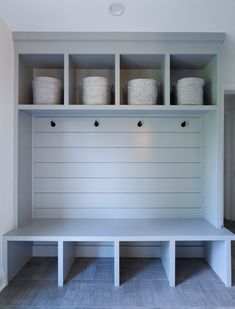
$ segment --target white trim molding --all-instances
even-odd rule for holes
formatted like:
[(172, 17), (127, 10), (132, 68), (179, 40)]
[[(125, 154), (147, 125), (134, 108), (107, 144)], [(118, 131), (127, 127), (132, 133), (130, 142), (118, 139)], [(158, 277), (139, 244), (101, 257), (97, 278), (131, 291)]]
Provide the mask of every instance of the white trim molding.
[(6, 284), (4, 284), (4, 274), (2, 269), (0, 269), (0, 293), (6, 286)]

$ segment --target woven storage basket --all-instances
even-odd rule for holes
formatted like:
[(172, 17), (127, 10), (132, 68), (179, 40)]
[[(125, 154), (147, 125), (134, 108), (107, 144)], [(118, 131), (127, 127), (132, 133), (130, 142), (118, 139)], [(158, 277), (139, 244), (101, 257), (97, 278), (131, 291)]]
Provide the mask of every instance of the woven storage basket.
[(59, 79), (51, 77), (45, 77), (41, 76), (39, 77), (35, 77), (33, 81), (33, 103), (36, 104), (59, 104), (61, 103), (62, 83)]
[(82, 86), (82, 100), (83, 104), (105, 105), (110, 103), (111, 101), (111, 85), (110, 81), (106, 78), (104, 77), (93, 76), (89, 77), (83, 78), (81, 86)]
[(130, 104), (143, 104), (150, 105), (157, 104), (158, 89), (157, 85), (157, 81), (153, 79), (135, 79), (128, 81), (127, 88), (127, 103)]
[(205, 85), (205, 81), (202, 79), (193, 77), (189, 77), (187, 78), (183, 78), (179, 80), (178, 81), (176, 86), (177, 98), (177, 104), (180, 105), (202, 105), (203, 103), (203, 86)]

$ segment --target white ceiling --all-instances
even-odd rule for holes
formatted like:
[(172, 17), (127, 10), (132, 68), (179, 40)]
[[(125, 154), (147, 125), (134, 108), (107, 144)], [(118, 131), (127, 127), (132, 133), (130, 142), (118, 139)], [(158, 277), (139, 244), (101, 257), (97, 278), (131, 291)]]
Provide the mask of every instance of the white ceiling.
[[(0, 17), (8, 26), (13, 31), (161, 31), (227, 31), (225, 32), (234, 31), (235, 27), (235, 21), (234, 17), (235, 9), (235, 0), (116, 0), (30, 0), (0, 0)], [(121, 2), (125, 7), (125, 13), (121, 16), (112, 16), (108, 11), (108, 6), (114, 2)]]

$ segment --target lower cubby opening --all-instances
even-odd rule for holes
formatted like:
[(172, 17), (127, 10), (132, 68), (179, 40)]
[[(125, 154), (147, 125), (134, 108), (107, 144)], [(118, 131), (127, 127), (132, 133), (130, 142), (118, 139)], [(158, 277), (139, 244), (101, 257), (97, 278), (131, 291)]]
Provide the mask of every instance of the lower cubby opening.
[[(176, 270), (175, 274), (176, 280), (176, 284), (180, 284), (187, 281), (203, 280), (214, 281), (220, 278), (226, 286), (231, 286), (231, 242), (228, 240), (209, 240), (207, 241), (202, 241), (201, 244), (200, 253), (197, 258), (190, 258), (180, 257), (180, 249), (177, 255), (177, 244), (180, 243), (178, 248), (182, 248), (184, 241), (176, 242), (176, 256), (178, 256), (176, 259)], [(195, 242), (195, 247), (198, 247), (199, 242)]]
[[(112, 247), (109, 251), (109, 257), (106, 261), (100, 262), (99, 259), (91, 257), (89, 258), (79, 257), (79, 244), (81, 247), (82, 242), (77, 243), (76, 241), (60, 241), (58, 249), (58, 286), (63, 286), (67, 282), (71, 280), (82, 280), (85, 276), (86, 280), (110, 280), (114, 281), (114, 286), (119, 286), (119, 254), (115, 255), (115, 244), (112, 242), (108, 242), (106, 247)], [(89, 242), (86, 241), (87, 249), (89, 253)], [(95, 243), (96, 242), (92, 241), (92, 247), (95, 247)], [(98, 246), (100, 242), (97, 242), (97, 248)], [(102, 255), (102, 248), (101, 250), (100, 255)], [(105, 244), (106, 242), (101, 242)], [(110, 251), (112, 251), (111, 255)]]
[(160, 258), (138, 257), (121, 257), (120, 260), (120, 285), (124, 284), (130, 280), (138, 281), (139, 280), (163, 280), (167, 282), (168, 278), (167, 277), (163, 266)]
[[(161, 280), (168, 280), (171, 287), (175, 285), (175, 278), (174, 274), (175, 270), (175, 253), (174, 242), (168, 241), (161, 241), (157, 242), (153, 241), (149, 241), (147, 242), (120, 242), (120, 284), (124, 283), (128, 280), (133, 279), (145, 278), (151, 276), (152, 279)], [(148, 258), (151, 256), (156, 258)]]
[(18, 273), (14, 276), (13, 280), (39, 280), (37, 281), (50, 280), (55, 282), (55, 284), (53, 285), (57, 286), (58, 274), (58, 261), (57, 257), (48, 257), (46, 256), (42, 257), (38, 257), (34, 256), (28, 261)]
[(211, 268), (205, 260), (204, 258), (177, 258), (176, 261), (176, 285), (178, 285), (185, 282), (192, 281), (212, 281), (219, 280), (218, 276), (216, 274)]
[(80, 282), (84, 280), (89, 281), (102, 281), (104, 280), (109, 281), (113, 281), (114, 279), (114, 259), (111, 257), (76, 257), (65, 279), (65, 284), (71, 281), (78, 281)]
[(56, 247), (56, 254), (52, 254), (55, 256), (34, 256), (33, 252), (34, 242), (32, 241), (8, 241), (6, 250), (7, 254), (3, 259), (4, 265), (4, 269), (7, 270), (5, 274), (5, 282), (8, 282), (12, 280), (55, 280), (57, 286), (58, 274), (58, 252), (57, 254), (58, 247), (57, 243), (53, 243), (53, 246)]

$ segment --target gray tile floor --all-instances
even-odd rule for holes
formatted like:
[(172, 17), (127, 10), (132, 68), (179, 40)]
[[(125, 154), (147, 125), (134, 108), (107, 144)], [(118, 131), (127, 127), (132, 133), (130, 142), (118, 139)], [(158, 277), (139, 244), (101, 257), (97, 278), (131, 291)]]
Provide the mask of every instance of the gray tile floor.
[(0, 294), (0, 309), (43, 309), (94, 308), (98, 309), (105, 308), (114, 308), (118, 309), (125, 308), (129, 309), (134, 308), (159, 308), (192, 308), (197, 309), (208, 308), (235, 308), (235, 286), (231, 288), (225, 288), (223, 284), (202, 259), (179, 259), (176, 264), (177, 274), (177, 286), (174, 288), (170, 288), (165, 274), (163, 268), (159, 259), (136, 259), (130, 258), (121, 260), (121, 287), (116, 289), (113, 285), (113, 259), (109, 258), (104, 258), (98, 259), (94, 258), (76, 259), (69, 274), (65, 285), (61, 288), (57, 288), (57, 260), (54, 258), (33, 258), (17, 275), (10, 283)]

